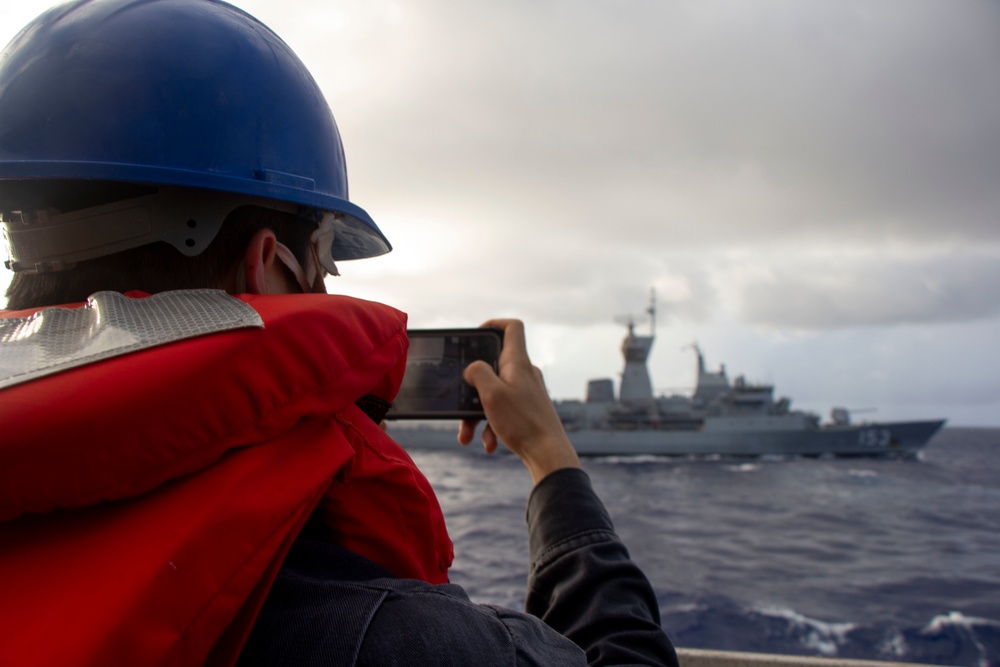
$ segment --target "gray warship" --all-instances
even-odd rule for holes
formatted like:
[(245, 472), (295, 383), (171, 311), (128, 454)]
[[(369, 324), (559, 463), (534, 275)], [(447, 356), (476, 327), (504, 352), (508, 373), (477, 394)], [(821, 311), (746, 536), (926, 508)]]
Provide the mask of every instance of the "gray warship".
[[(774, 385), (748, 382), (742, 375), (730, 382), (723, 365), (716, 371), (707, 370), (702, 351), (696, 343), (692, 345), (697, 361), (697, 381), (693, 393), (655, 396), (647, 364), (655, 337), (655, 296), (647, 310), (650, 320), (650, 335), (637, 335), (633, 318), (627, 320), (628, 331), (621, 348), (625, 362), (617, 398), (612, 379), (589, 380), (585, 400), (555, 400), (554, 405), (578, 453), (587, 456), (625, 456), (648, 455), (683, 456), (856, 456), (913, 458), (945, 424), (945, 420), (852, 423), (850, 409), (833, 407), (830, 421), (824, 424), (815, 413), (792, 409), (789, 398), (774, 399)], [(454, 429), (443, 429), (438, 425), (414, 425), (390, 428), (390, 432), (405, 448), (422, 449), (456, 448)]]

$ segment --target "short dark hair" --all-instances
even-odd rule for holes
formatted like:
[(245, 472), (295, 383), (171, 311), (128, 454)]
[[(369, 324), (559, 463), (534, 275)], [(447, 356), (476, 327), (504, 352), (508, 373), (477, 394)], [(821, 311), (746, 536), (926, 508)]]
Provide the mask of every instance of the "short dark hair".
[(233, 210), (226, 218), (218, 234), (205, 251), (195, 257), (187, 257), (168, 244), (160, 242), (131, 249), (103, 257), (81, 261), (70, 269), (36, 274), (16, 273), (7, 290), (7, 308), (17, 310), (81, 302), (97, 291), (108, 290), (121, 292), (137, 290), (153, 293), (176, 289), (213, 288), (233, 292), (237, 290), (236, 273), (246, 247), (255, 233), (262, 229), (271, 229), (280, 242), (289, 247), (304, 267), (308, 261), (310, 236), (314, 228), (296, 215), (249, 204)]

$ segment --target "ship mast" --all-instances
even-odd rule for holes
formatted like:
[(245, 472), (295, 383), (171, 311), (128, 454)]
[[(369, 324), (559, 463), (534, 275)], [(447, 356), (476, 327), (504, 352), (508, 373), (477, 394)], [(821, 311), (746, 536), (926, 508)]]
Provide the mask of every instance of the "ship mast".
[(650, 288), (650, 304), (646, 311), (650, 317), (650, 337), (655, 339), (656, 315), (656, 303), (655, 288)]

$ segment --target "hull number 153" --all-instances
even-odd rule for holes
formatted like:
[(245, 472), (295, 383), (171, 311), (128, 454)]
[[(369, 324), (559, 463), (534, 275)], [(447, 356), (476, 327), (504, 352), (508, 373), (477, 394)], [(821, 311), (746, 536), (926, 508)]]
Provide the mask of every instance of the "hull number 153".
[(863, 429), (859, 431), (859, 445), (863, 447), (880, 448), (888, 448), (891, 441), (891, 434), (889, 429)]

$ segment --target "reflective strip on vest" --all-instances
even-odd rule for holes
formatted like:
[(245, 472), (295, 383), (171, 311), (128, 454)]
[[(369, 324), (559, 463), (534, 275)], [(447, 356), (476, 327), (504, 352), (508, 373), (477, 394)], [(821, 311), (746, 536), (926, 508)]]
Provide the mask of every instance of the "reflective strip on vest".
[(97, 292), (80, 308), (46, 308), (26, 318), (0, 319), (0, 389), (105, 359), (201, 335), (249, 327), (263, 328), (264, 324), (258, 313), (246, 303), (218, 290), (181, 290), (162, 293), (145, 298), (131, 298), (116, 292)]

